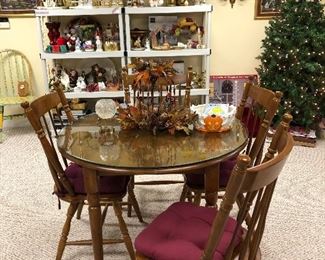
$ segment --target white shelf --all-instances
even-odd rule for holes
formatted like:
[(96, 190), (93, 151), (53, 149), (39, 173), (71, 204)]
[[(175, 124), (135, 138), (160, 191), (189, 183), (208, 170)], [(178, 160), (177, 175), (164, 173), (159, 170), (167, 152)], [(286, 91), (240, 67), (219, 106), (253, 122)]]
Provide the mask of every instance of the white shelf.
[(122, 8), (121, 7), (101, 8), (91, 7), (93, 8), (74, 8), (70, 9), (56, 8), (51, 9), (49, 8), (39, 9), (35, 10), (35, 16), (39, 17), (42, 16), (47, 16), (45, 17), (54, 16), (81, 16), (102, 15), (112, 14), (111, 15), (117, 14), (121, 14), (122, 10)]
[[(203, 89), (191, 89), (190, 95), (192, 96), (196, 96), (203, 95), (205, 96), (209, 94), (209, 89), (205, 89), (201, 88)], [(160, 95), (161, 94), (157, 91), (155, 91), (154, 94), (155, 97), (159, 97)], [(181, 92), (181, 96), (185, 96), (185, 89), (182, 89)], [(162, 94), (163, 98), (164, 97), (167, 95), (167, 91), (163, 91)], [(134, 94), (132, 90), (130, 91), (130, 95), (133, 99)], [(179, 95), (179, 91), (180, 90), (176, 89), (175, 94), (177, 96)], [(146, 94), (145, 97), (147, 97)]]
[[(69, 99), (76, 98), (113, 98), (124, 97), (125, 93), (124, 91), (98, 91), (96, 92), (65, 92), (65, 96)], [(209, 93), (209, 89), (191, 89), (191, 96), (204, 95), (208, 95)], [(156, 91), (154, 94), (155, 97), (159, 97), (160, 93)], [(181, 90), (181, 96), (185, 95), (185, 89)], [(162, 95), (166, 97), (167, 92), (168, 91), (163, 91)], [(179, 94), (179, 90), (176, 90), (176, 96), (180, 95)], [(130, 94), (132, 98), (133, 96), (133, 92), (131, 89)]]
[(123, 51), (117, 51), (99, 52), (93, 51), (91, 52), (78, 52), (58, 53), (48, 53), (44, 52), (40, 53), (41, 59), (49, 59), (47, 60), (54, 59), (78, 59), (97, 58), (108, 58), (117, 57), (121, 58), (125, 56)]
[(65, 92), (65, 96), (69, 99), (76, 98), (113, 98), (124, 97), (124, 91), (104, 91), (88, 92), (84, 91), (86, 92)]
[(212, 5), (210, 4), (202, 4), (202, 5), (182, 6), (174, 6), (168, 7), (170, 6), (156, 7), (125, 7), (125, 13), (128, 14), (160, 14), (165, 13), (163, 14), (184, 13), (207, 12), (211, 12), (212, 10)]
[(181, 50), (166, 50), (162, 51), (156, 50), (145, 51), (147, 50), (141, 51), (128, 51), (128, 57), (166, 57), (185, 56), (199, 56), (210, 55), (210, 49), (185, 49)]

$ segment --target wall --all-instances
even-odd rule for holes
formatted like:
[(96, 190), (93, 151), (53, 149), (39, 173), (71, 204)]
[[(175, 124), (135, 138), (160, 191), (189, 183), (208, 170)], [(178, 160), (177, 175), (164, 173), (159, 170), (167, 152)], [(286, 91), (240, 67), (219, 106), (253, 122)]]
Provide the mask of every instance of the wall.
[(256, 58), (260, 52), (261, 41), (265, 36), (264, 31), (265, 26), (268, 24), (268, 20), (254, 20), (255, 0), (236, 1), (232, 9), (228, 1), (218, 0), (209, 0), (208, 2), (214, 6), (211, 22), (212, 25), (211, 42), (212, 53), (210, 67), (210, 75), (217, 75), (253, 74), (256, 73), (255, 69), (258, 65), (258, 61)]
[(36, 30), (36, 19), (32, 17), (26, 17), (22, 18), (9, 18), (10, 22), (10, 29), (0, 29), (0, 50), (5, 49), (15, 49), (20, 51), (26, 55), (32, 65), (33, 73), (33, 78), (35, 83), (36, 89), (36, 94), (40, 95), (44, 93), (45, 87), (43, 86), (41, 66), (41, 61), (39, 55), (38, 36)]

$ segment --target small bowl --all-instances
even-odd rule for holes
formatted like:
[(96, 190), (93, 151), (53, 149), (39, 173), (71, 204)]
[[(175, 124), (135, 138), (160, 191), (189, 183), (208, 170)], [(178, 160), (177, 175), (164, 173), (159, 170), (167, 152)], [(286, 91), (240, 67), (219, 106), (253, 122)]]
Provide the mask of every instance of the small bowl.
[(230, 128), (235, 118), (236, 111), (236, 107), (232, 105), (226, 104), (202, 104), (204, 105), (192, 106), (191, 105), (191, 110), (197, 113), (199, 117), (198, 124), (199, 127), (205, 127), (204, 120), (208, 115), (216, 114), (214, 115), (219, 116), (223, 119), (222, 127), (225, 128)]

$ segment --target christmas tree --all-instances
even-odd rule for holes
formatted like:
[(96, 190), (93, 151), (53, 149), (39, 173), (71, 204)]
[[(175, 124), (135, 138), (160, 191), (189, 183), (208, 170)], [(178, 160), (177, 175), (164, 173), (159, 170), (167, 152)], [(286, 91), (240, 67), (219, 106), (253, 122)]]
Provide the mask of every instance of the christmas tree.
[(325, 54), (324, 56), (325, 44), (325, 30), (324, 5), (317, 0), (287, 0), (281, 2), (279, 15), (270, 21), (268, 27), (266, 27), (266, 37), (262, 42), (262, 52), (258, 59), (262, 62), (257, 70), (260, 77), (261, 85), (274, 91), (278, 90), (283, 92), (283, 96), (278, 113), (275, 120), (279, 120), (284, 112), (289, 112), (293, 115), (293, 124), (308, 128), (315, 128), (317, 124), (325, 114), (325, 93), (324, 72)]

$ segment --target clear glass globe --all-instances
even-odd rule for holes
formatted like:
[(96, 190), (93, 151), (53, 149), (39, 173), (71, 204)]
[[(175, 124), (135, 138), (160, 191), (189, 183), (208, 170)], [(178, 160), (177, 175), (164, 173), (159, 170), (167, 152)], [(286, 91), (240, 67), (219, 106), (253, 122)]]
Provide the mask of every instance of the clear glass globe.
[(108, 119), (113, 118), (117, 111), (117, 107), (115, 101), (111, 99), (101, 99), (97, 101), (95, 107), (95, 111), (99, 118), (104, 119)]

